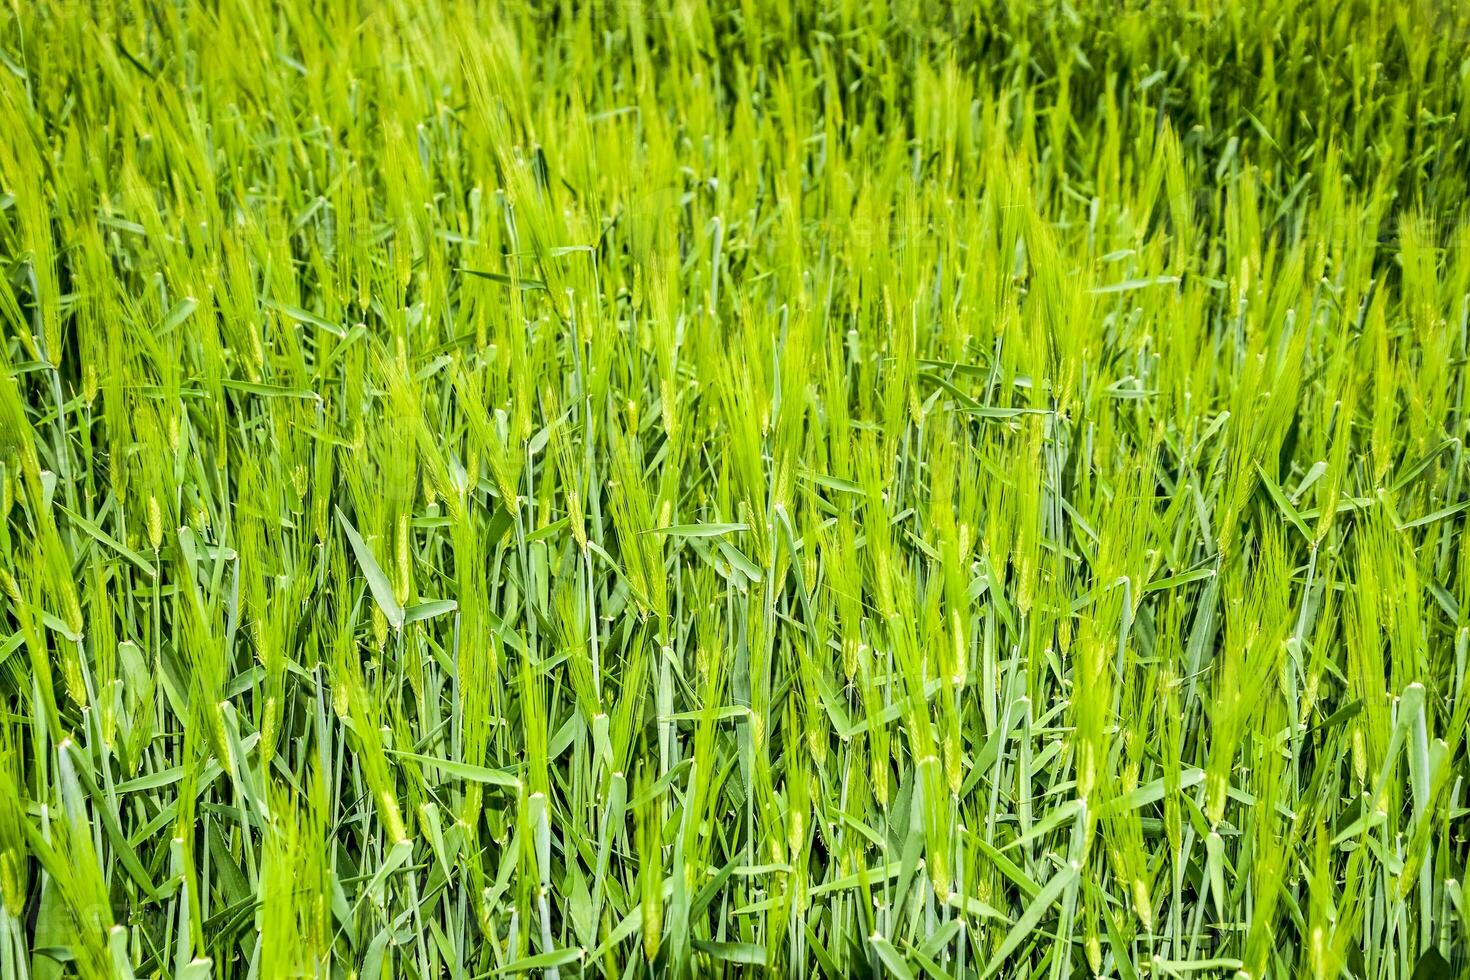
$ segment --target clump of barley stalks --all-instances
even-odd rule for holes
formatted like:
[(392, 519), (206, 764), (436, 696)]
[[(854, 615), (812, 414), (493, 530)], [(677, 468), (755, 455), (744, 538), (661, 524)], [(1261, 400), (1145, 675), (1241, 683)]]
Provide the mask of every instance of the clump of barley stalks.
[(392, 978), (738, 976), (1428, 978), (1470, 971), (1467, 727), (1470, 279), (1464, 224), (1470, 192), (1470, 7), (1426, 2), (777, 3), (126, 2), (102, 5), (40, 0), (0, 12), (0, 978)]

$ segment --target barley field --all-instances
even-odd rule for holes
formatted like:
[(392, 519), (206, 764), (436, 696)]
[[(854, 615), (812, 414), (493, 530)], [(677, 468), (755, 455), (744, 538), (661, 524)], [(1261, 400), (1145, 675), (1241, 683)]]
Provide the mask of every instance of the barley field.
[(1470, 689), (1470, 391), (1470, 7), (1450, 0), (737, 0), (114, 0), (7, 0), (0, 19), (0, 971), (3, 980), (785, 977), (1447, 980), (1470, 975)]

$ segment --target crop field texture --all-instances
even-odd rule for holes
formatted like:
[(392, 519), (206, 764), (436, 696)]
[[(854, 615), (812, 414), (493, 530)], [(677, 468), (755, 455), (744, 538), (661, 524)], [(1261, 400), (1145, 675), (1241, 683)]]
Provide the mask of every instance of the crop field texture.
[(1470, 975), (1470, 689), (1470, 404), (1470, 5), (1416, 0), (961, 2), (278, 0), (9, 0), (0, 29), (0, 978), (695, 978), (1449, 978)]

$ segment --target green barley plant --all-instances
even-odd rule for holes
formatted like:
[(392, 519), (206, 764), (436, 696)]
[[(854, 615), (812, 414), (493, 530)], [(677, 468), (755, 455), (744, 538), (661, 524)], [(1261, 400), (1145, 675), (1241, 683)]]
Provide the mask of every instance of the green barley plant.
[(440, 0), (10, 0), (0, 14), (0, 979), (801, 977), (1429, 980), (1470, 975), (1470, 514), (1470, 7), (1445, 0), (739, 0), (444, 1)]

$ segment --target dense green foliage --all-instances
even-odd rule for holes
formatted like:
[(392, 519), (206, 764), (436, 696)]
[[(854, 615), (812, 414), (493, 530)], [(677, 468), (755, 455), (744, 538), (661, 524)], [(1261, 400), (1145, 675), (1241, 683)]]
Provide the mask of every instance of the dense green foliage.
[(1470, 6), (1407, 0), (918, 4), (904, 0), (458, 4), (429, 0), (11, 0), (0, 21), (0, 978), (596, 977), (773, 973), (806, 977), (1437, 977), (1470, 971), (1467, 725), (1470, 265), (1462, 224), (1470, 194)]

